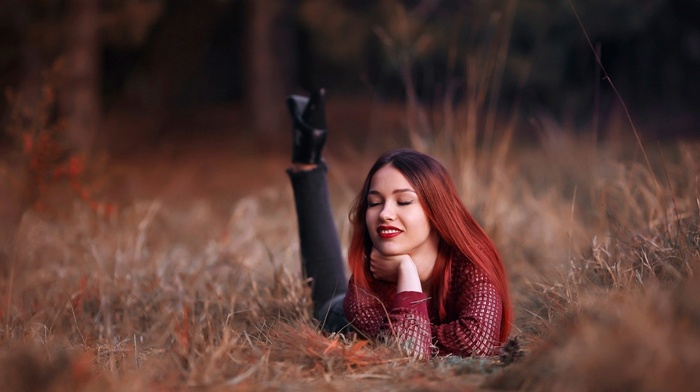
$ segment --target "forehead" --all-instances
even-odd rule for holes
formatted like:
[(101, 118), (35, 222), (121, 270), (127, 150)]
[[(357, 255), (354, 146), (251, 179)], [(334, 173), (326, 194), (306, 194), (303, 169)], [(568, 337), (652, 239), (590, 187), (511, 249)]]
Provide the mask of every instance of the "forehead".
[(414, 190), (414, 188), (405, 176), (397, 169), (391, 165), (386, 165), (377, 171), (373, 176), (370, 183), (370, 191), (386, 191), (391, 192), (399, 189)]

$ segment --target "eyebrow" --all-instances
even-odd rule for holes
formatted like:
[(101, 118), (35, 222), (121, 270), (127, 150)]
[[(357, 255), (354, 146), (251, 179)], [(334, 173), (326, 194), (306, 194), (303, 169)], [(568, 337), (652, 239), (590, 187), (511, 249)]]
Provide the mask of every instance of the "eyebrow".
[[(392, 190), (392, 194), (404, 193), (409, 192), (416, 194), (417, 194), (413, 189), (407, 188), (400, 188), (402, 189), (397, 189), (393, 191)], [(379, 192), (375, 190), (369, 190), (367, 195), (372, 194), (381, 195), (380, 192)]]

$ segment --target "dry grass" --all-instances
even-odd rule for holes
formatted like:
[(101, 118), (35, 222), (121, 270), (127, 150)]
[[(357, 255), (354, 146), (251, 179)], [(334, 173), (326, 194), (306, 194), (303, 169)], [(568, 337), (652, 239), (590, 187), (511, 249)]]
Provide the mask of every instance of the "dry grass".
[[(219, 220), (204, 206), (194, 205), (191, 211), (171, 211), (157, 201), (137, 202), (120, 210), (119, 214), (108, 219), (98, 216), (81, 203), (75, 203), (67, 216), (47, 218), (33, 211), (25, 212), (18, 234), (18, 253), (1, 285), (3, 295), (1, 332), (3, 374), (11, 390), (138, 390), (191, 388), (198, 389), (306, 389), (310, 383), (317, 388), (333, 389), (336, 381), (352, 390), (405, 378), (411, 369), (420, 369), (420, 375), (446, 373), (440, 380), (449, 380), (449, 366), (465, 369), (465, 363), (440, 366), (436, 360), (431, 371), (402, 357), (396, 349), (341, 335), (325, 336), (309, 318), (309, 290), (299, 278), (294, 224), (289, 191), (280, 194), (262, 192), (239, 200), (233, 207), (230, 221), (215, 239), (204, 235), (205, 243), (183, 239), (202, 230), (207, 223)], [(474, 380), (455, 378), (456, 385), (475, 384)], [(430, 385), (432, 377), (419, 377), (421, 384)]]
[[(2, 374), (11, 390), (138, 390), (191, 388), (197, 390), (319, 389), (324, 390), (477, 388), (481, 387), (531, 390), (682, 389), (699, 386), (697, 346), (700, 342), (700, 308), (694, 300), (700, 288), (695, 274), (700, 248), (697, 177), (700, 172), (700, 147), (685, 142), (668, 148), (655, 176), (613, 144), (592, 144), (559, 130), (557, 142), (544, 138), (537, 147), (516, 149), (499, 165), (463, 172), (469, 193), (464, 199), (497, 242), (506, 260), (516, 301), (516, 330), (527, 350), (525, 358), (505, 368), (494, 359), (437, 358), (425, 365), (408, 361), (393, 348), (343, 336), (325, 336), (309, 319), (309, 292), (299, 275), (297, 240), (290, 192), (286, 184), (277, 184), (236, 200), (227, 219), (219, 217), (212, 206), (217, 195), (178, 207), (156, 199), (127, 203), (110, 217), (98, 214), (79, 200), (52, 216), (30, 210), (24, 213), (16, 239), (16, 252), (1, 281), (0, 331)], [(348, 206), (341, 201), (338, 216)], [(334, 187), (348, 184), (332, 180)]]
[[(700, 255), (700, 205), (698, 188), (700, 145), (684, 141), (648, 152), (652, 168), (640, 159), (637, 144), (623, 137), (602, 141), (560, 127), (553, 119), (539, 118), (537, 140), (515, 146), (513, 125), (482, 139), (470, 125), (450, 131), (450, 137), (429, 148), (450, 165), (465, 202), (497, 244), (506, 263), (516, 308), (515, 332), (527, 354), (508, 367), (496, 358), (436, 358), (425, 364), (404, 359), (397, 349), (348, 336), (326, 335), (310, 319), (309, 289), (301, 277), (292, 194), (282, 174), (286, 158), (270, 157), (263, 166), (255, 155), (230, 156), (227, 150), (205, 145), (176, 160), (155, 151), (137, 165), (125, 161), (91, 167), (69, 179), (94, 192), (86, 200), (59, 180), (43, 186), (30, 203), (16, 202), (25, 209), (18, 224), (5, 219), (0, 233), (14, 232), (13, 240), (0, 256), (0, 374), (8, 390), (309, 390), (444, 390), (489, 388), (539, 390), (698, 390), (700, 381), (695, 370), (700, 364), (700, 307), (694, 299), (700, 292), (696, 271)], [(347, 239), (346, 210), (363, 174), (357, 168), (369, 166), (377, 151), (329, 148), (330, 179), (344, 244)], [(31, 176), (20, 177), (22, 160), (0, 162), (0, 190), (15, 194)], [(110, 213), (90, 201), (99, 197), (117, 203)], [(459, 108), (453, 108), (452, 124), (460, 123)], [(260, 177), (270, 176), (269, 184), (259, 188)], [(202, 176), (215, 166), (218, 176)], [(12, 211), (8, 197), (1, 212)], [(52, 209), (33, 210), (37, 202)], [(472, 125), (489, 120), (474, 119), (464, 122)], [(164, 172), (173, 174), (161, 184)]]

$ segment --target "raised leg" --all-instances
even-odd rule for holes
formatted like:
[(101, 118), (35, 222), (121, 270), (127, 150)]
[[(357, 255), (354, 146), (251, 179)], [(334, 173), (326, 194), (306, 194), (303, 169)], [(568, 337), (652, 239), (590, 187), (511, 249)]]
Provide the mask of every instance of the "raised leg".
[(328, 168), (321, 159), (321, 150), (326, 140), (326, 130), (323, 97), (324, 91), (320, 90), (309, 99), (298, 96), (289, 97), (287, 101), (293, 124), (293, 151), (292, 155), (293, 167), (287, 171), (292, 184), (298, 221), (302, 269), (305, 275), (312, 279), (312, 299), (314, 306), (314, 317), (320, 321), (326, 330), (336, 332), (347, 327), (348, 323), (343, 316), (342, 304), (347, 287), (347, 281), (339, 238), (333, 218), (326, 176)]

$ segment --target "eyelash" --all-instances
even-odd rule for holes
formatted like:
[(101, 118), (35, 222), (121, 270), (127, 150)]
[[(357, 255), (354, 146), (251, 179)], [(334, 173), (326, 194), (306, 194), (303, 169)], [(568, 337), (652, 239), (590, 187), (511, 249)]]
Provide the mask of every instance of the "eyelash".
[[(396, 203), (400, 206), (405, 206), (409, 205), (413, 203), (413, 201), (409, 201), (405, 202), (398, 202)], [(368, 207), (374, 207), (383, 203), (379, 202), (368, 202)]]

